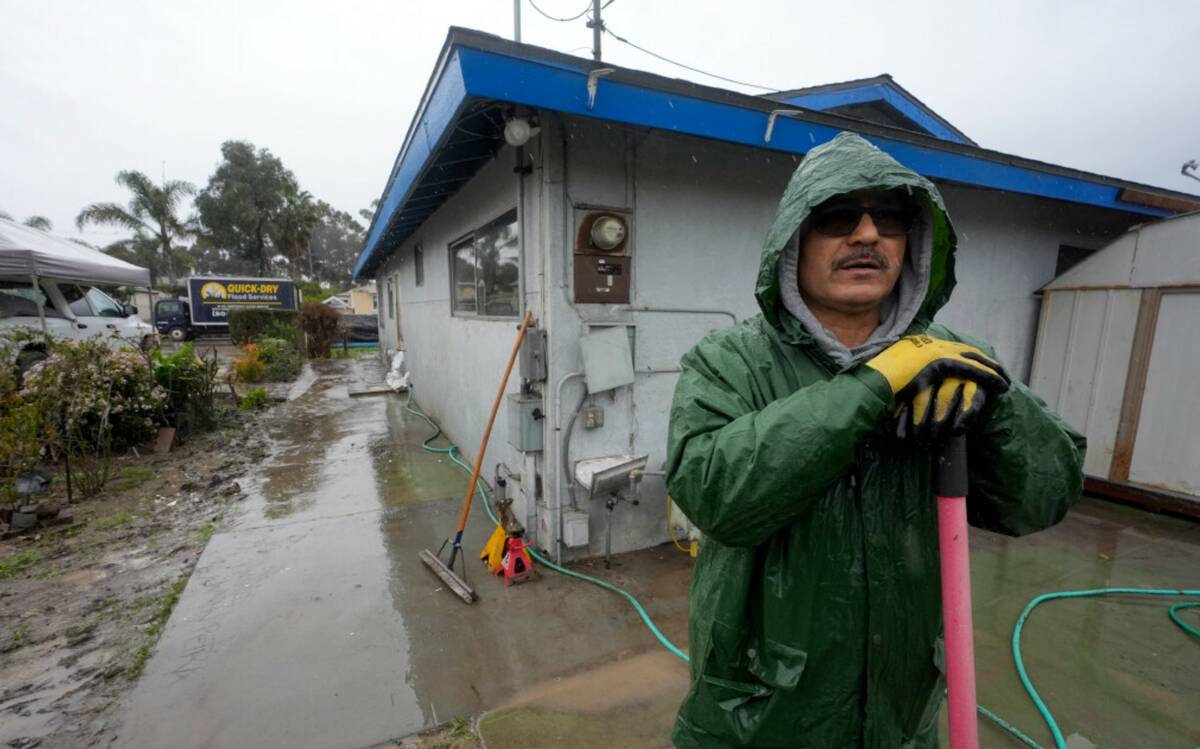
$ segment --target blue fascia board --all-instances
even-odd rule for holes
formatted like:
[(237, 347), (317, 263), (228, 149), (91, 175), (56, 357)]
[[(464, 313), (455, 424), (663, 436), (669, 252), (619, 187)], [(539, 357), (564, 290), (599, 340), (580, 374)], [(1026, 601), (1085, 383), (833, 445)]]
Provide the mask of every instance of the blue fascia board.
[(453, 122), (467, 95), (458, 52), (449, 57), (403, 150), (389, 182), (385, 198), (378, 209), (379, 214), (354, 270), (353, 277), (357, 278), (375, 251), (394, 214), (412, 192), (422, 172)]
[[(586, 71), (546, 66), (536, 61), (467, 48), (459, 51), (468, 94), (578, 115), (797, 154), (803, 154), (834, 137), (841, 130), (795, 117), (777, 117), (770, 144), (763, 142), (769, 113), (739, 106), (684, 96), (601, 78), (593, 109), (587, 108)], [(1027, 168), (872, 135), (863, 136), (908, 167), (926, 177), (1068, 201), (1152, 216), (1174, 215), (1170, 212), (1118, 200), (1120, 188), (1079, 178), (1036, 171)]]
[[(763, 111), (601, 78), (593, 108), (588, 107), (586, 68), (534, 60), (461, 46), (452, 52), (399, 158), (377, 218), (353, 273), (356, 279), (378, 249), (379, 241), (396, 211), (404, 204), (465, 101), (473, 96), (570, 114), (801, 155), (833, 138), (840, 129), (795, 117), (777, 117), (770, 143), (764, 141), (769, 114)], [(901, 163), (928, 178), (1073, 202), (1154, 217), (1173, 216), (1174, 212), (1120, 201), (1121, 188), (1071, 176), (1061, 175), (864, 133), (866, 138)]]
[(822, 111), (853, 104), (882, 101), (888, 104), (935, 137), (962, 144), (967, 144), (966, 140), (929, 113), (924, 107), (914, 102), (895, 88), (884, 83), (878, 83), (839, 91), (819, 92), (799, 95), (783, 100), (784, 103), (815, 110)]

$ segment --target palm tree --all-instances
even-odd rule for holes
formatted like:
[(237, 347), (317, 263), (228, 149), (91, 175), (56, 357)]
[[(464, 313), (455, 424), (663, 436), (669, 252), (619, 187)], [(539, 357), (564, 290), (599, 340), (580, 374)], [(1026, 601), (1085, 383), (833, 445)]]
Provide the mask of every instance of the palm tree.
[[(49, 218), (39, 215), (33, 215), (26, 218), (22, 223), (26, 226), (44, 231), (51, 231), (53, 228), (53, 223)], [(13, 216), (5, 211), (0, 210), (0, 218), (10, 220), (15, 220)]]
[(307, 260), (309, 277), (315, 277), (311, 244), (313, 234), (321, 219), (321, 210), (308, 191), (289, 191), (285, 197), (283, 206), (277, 213), (269, 232), (276, 250), (287, 258), (291, 267)]
[(137, 236), (149, 236), (155, 242), (158, 253), (173, 286), (177, 277), (173, 240), (193, 234), (185, 221), (175, 214), (182, 199), (196, 194), (196, 187), (190, 183), (178, 180), (164, 181), (162, 185), (156, 185), (143, 173), (131, 170), (118, 172), (115, 181), (133, 193), (127, 207), (114, 203), (95, 203), (84, 208), (76, 218), (76, 225), (80, 230), (88, 223), (116, 225), (130, 230)]

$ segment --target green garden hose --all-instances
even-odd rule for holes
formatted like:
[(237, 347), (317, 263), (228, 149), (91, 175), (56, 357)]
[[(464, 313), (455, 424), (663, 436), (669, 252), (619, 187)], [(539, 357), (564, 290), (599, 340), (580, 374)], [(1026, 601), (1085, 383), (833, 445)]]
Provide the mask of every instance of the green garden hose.
[[(545, 566), (559, 573), (585, 581), (601, 587), (622, 596), (632, 605), (651, 632), (666, 649), (685, 662), (689, 662), (689, 657), (669, 640), (658, 628), (638, 600), (630, 593), (606, 581), (580, 573), (558, 565), (545, 558), (530, 547), (528, 550), (532, 557)], [(458, 447), (453, 444), (446, 448), (432, 447), (429, 443), (441, 435), (441, 428), (430, 418), (411, 405), (412, 391), (410, 386), (405, 404), (406, 410), (423, 419), (437, 431), (422, 442), (421, 447), (428, 451), (446, 454), (452, 462), (470, 473), (472, 469), (457, 457)], [(482, 504), (493, 523), (499, 522), (491, 509), (485, 483), (481, 477), (477, 482), (477, 486), (484, 500)]]
[[(1200, 596), (1200, 590), (1155, 590), (1124, 588), (1108, 588), (1043, 594), (1031, 600), (1019, 617), (1013, 631), (1012, 644), (1013, 657), (1020, 680), (1050, 730), (1055, 742), (1055, 749), (1067, 749), (1067, 744), (1055, 720), (1028, 677), (1020, 651), (1020, 640), (1023, 627), (1033, 610), (1042, 603), (1055, 599), (1121, 595)], [(553, 563), (530, 548), (529, 553), (540, 563), (559, 573), (591, 583), (622, 596), (633, 606), (650, 631), (666, 649), (686, 663), (690, 662), (689, 656), (672, 643), (658, 628), (644, 608), (632, 594), (606, 581), (571, 570)], [(470, 473), (472, 468), (457, 457), (458, 449), (453, 443), (447, 448), (432, 447), (429, 443), (441, 435), (441, 427), (426, 415), (412, 406), (412, 389), (410, 386), (405, 404), (407, 411), (425, 420), (436, 431), (420, 443), (422, 448), (431, 452), (446, 454), (453, 463)], [(1032, 749), (1046, 749), (1000, 716), (979, 705), (978, 712)], [(1189, 608), (1200, 608), (1200, 602), (1174, 604), (1168, 611), (1170, 619), (1186, 632), (1200, 639), (1200, 632), (1182, 620), (1177, 612)], [(499, 522), (491, 510), (484, 481), (479, 478), (478, 487), (484, 499), (483, 506), (493, 522)]]
[[(1200, 596), (1200, 590), (1167, 590), (1123, 588), (1098, 589), (1060, 592), (1043, 594), (1031, 600), (1019, 616), (1013, 631), (1012, 648), (1014, 662), (1021, 682), (1052, 734), (1056, 749), (1067, 749), (1066, 741), (1057, 723), (1027, 675), (1020, 649), (1020, 640), (1023, 627), (1033, 610), (1039, 605), (1047, 601), (1066, 598), (1079, 598), (1112, 595), (1196, 596)], [(1200, 633), (1182, 621), (1176, 612), (1183, 608), (1200, 607), (1200, 603), (1185, 603), (1172, 606), (1168, 612), (1172, 620), (1185, 631), (1200, 638)]]

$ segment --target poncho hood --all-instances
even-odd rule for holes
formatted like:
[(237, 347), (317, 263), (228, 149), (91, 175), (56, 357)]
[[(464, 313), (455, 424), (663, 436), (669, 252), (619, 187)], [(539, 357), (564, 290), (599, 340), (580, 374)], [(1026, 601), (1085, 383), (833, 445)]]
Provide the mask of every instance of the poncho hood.
[[(949, 298), (954, 282), (954, 259), (956, 236), (937, 188), (928, 180), (905, 167), (860, 136), (845, 132), (809, 152), (794, 173), (785, 191), (763, 248), (755, 294), (764, 317), (789, 343), (815, 345), (839, 367), (848, 367), (876, 353), (914, 325), (926, 326)], [(820, 325), (804, 303), (796, 286), (797, 234), (814, 208), (837, 195), (864, 190), (905, 190), (921, 210), (909, 238), (905, 267), (893, 295), (886, 303), (880, 327), (866, 344), (848, 350)]]

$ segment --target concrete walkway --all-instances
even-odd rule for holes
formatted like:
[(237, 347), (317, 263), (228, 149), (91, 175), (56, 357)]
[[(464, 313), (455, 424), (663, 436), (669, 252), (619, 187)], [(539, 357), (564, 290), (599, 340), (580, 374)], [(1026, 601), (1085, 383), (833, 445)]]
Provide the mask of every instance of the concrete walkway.
[[(269, 413), (269, 431), (278, 448), (254, 481), (241, 519), (211, 540), (141, 680), (127, 702), (119, 745), (135, 749), (220, 747), (355, 749), (402, 737), (450, 719), (486, 711), (478, 724), (488, 749), (666, 748), (675, 709), (687, 688), (687, 668), (658, 645), (628, 605), (608, 592), (549, 572), (536, 582), (505, 590), (474, 564), (468, 567), (481, 600), (469, 608), (452, 595), (416, 559), (420, 548), (437, 545), (456, 525), (466, 474), (419, 446), (429, 427), (404, 411), (399, 396), (348, 399), (356, 378), (374, 378), (372, 360), (324, 362), (307, 393)], [(1122, 599), (1051, 602), (1038, 609), (1025, 628), (1026, 667), (1075, 748), (1190, 747), (1200, 744), (1200, 645), (1169, 622), (1166, 601)], [(1048, 747), (1051, 738), (1016, 680), (1009, 643), (1016, 616), (1032, 597), (1052, 590), (1117, 586), (1200, 588), (1200, 526), (1086, 499), (1057, 528), (1019, 540), (973, 531), (972, 554), (980, 701)], [(685, 649), (689, 558), (668, 546), (618, 557), (612, 571), (593, 564), (582, 568), (633, 591), (670, 638)], [(468, 550), (479, 550), (491, 526), (477, 508), (468, 527)], [(982, 747), (1017, 747), (1015, 740), (982, 721)], [(1181, 612), (1200, 627), (1200, 610)]]
[[(608, 592), (554, 575), (506, 590), (468, 557), (470, 578), (482, 599), (469, 608), (449, 592), (417, 559), (420, 548), (437, 546), (455, 527), (468, 476), (444, 458), (419, 449), (429, 425), (405, 412), (398, 395), (349, 399), (348, 390), (375, 376), (373, 360), (323, 362), (305, 395), (273, 409), (266, 418), (276, 450), (247, 488), (250, 495), (240, 519), (210, 540), (143, 676), (125, 704), (119, 745), (133, 749), (188, 748), (325, 749), (366, 747), (511, 701), (532, 686), (659, 647), (630, 609)], [(684, 639), (690, 559), (674, 550), (655, 549), (621, 557), (607, 576), (638, 594), (670, 636)], [(475, 555), (492, 529), (477, 502), (468, 528), (466, 548)], [(682, 685), (687, 673), (676, 663), (675, 676)]]

